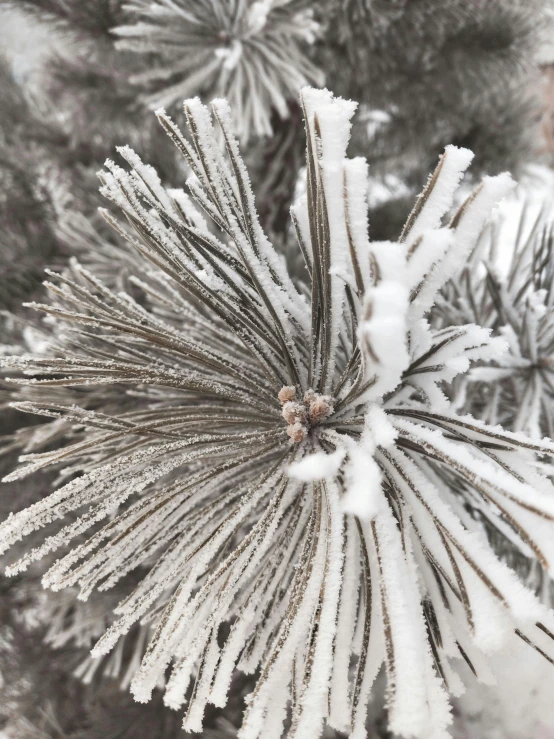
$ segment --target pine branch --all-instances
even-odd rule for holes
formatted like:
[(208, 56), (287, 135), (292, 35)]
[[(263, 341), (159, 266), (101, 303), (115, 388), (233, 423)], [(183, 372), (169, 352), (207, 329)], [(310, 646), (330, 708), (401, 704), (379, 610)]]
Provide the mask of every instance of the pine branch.
[(234, 669), (257, 675), (239, 733), (243, 739), (280, 736), (286, 719), (291, 737), (319, 737), (325, 726), (363, 737), (372, 686), (383, 663), (387, 674), (389, 730), (404, 737), (445, 737), (450, 720), (449, 693), (459, 694), (464, 679), (487, 676), (487, 656), (517, 639), (551, 658), (554, 617), (497, 556), (482, 531), (484, 519), (545, 570), (553, 560), (554, 491), (547, 475), (554, 446), (457, 413), (442, 390), (474, 363), (498, 359), (506, 346), (487, 329), (473, 324), (433, 327), (425, 320), (442, 288), (468, 261), (492, 207), (513, 187), (509, 175), (485, 178), (445, 226), (444, 220), (472, 155), (466, 150), (448, 146), (396, 242), (369, 242), (365, 161), (345, 158), (355, 104), (306, 87), (301, 96), (306, 128), (307, 192), (293, 208), (293, 222), (309, 280), (293, 279), (259, 224), (248, 174), (240, 156), (227, 101), (215, 100), (210, 113), (197, 98), (184, 102), (190, 141), (162, 110), (157, 117), (189, 166), (188, 194), (164, 189), (156, 172), (127, 147), (118, 150), (128, 167), (109, 161), (102, 175), (102, 192), (121, 215), (103, 214), (144, 260), (143, 273), (132, 279), (142, 297), (114, 291), (77, 262), (47, 283), (52, 301), (34, 306), (52, 320), (52, 343), (42, 355), (16, 355), (2, 364), (17, 371), (15, 408), (52, 419), (39, 429), (70, 428), (63, 445), (41, 449), (41, 436), (32, 436), (11, 481), (53, 467), (65, 478), (54, 493), (6, 520), (0, 528), (3, 550), (48, 524), (48, 536), (7, 570), (13, 575), (62, 550), (42, 580), (52, 590), (78, 586), (82, 601), (134, 574), (138, 583), (117, 606), (117, 617), (92, 650), (93, 657), (105, 656), (138, 623), (148, 627), (148, 644), (130, 687), (137, 701), (147, 702), (171, 665), (163, 702), (174, 710), (186, 705), (183, 728), (199, 733), (207, 704), (225, 705)]

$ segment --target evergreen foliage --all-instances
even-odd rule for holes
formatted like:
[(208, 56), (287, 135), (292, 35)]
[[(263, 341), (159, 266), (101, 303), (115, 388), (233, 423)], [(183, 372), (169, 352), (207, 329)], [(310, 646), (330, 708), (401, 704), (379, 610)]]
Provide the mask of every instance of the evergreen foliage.
[[(552, 238), (551, 199), (493, 210), (513, 189), (511, 177), (552, 156), (548, 68), (543, 69), (554, 9), (550, 0), (179, 0), (0, 0), (0, 27), (7, 18), (0, 56), (0, 388), (1, 430), (0, 551), (9, 576), (0, 581), (0, 733), (12, 739), (183, 739), (192, 730), (209, 739), (380, 737), (459, 737), (529, 739), (539, 722), (499, 726), (503, 700), (519, 706), (505, 680), (492, 687), (501, 660), (523, 647), (522, 668), (537, 655), (549, 669), (554, 653), (551, 579), (554, 433)], [(17, 26), (34, 31), (40, 53), (29, 64), (17, 42)], [(485, 716), (467, 716), (474, 692), (499, 703)], [(47, 267), (47, 300), (40, 285)]]

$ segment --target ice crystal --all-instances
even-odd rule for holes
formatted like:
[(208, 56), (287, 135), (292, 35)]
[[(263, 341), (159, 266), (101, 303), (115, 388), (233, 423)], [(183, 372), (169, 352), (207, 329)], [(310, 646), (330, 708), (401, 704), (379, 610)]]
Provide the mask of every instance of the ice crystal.
[(197, 98), (185, 102), (190, 141), (162, 110), (157, 117), (190, 166), (189, 193), (164, 190), (155, 172), (127, 147), (119, 150), (129, 169), (109, 161), (102, 175), (104, 195), (123, 212), (134, 233), (106, 210), (105, 216), (151, 265), (133, 281), (137, 296), (114, 291), (79, 264), (47, 284), (54, 301), (39, 306), (55, 323), (57, 339), (49, 356), (16, 356), (4, 362), (27, 376), (13, 378), (26, 392), (15, 406), (72, 426), (66, 445), (21, 457), (24, 465), (10, 480), (55, 464), (69, 481), (43, 500), (9, 518), (1, 527), (3, 549), (41, 527), (70, 516), (68, 523), (8, 569), (13, 574), (63, 546), (66, 553), (44, 574), (45, 587), (80, 586), (80, 598), (111, 587), (132, 570), (138, 571), (138, 585), (117, 607), (118, 618), (93, 648), (93, 657), (107, 654), (138, 621), (151, 629), (150, 640), (130, 686), (137, 701), (148, 701), (154, 689), (165, 682), (165, 703), (176, 710), (187, 704), (183, 728), (200, 733), (206, 704), (225, 705), (234, 669), (257, 674), (240, 732), (242, 739), (319, 736), (325, 724), (358, 738), (364, 737), (368, 701), (377, 672), (386, 665), (390, 730), (405, 737), (445, 737), (451, 718), (447, 694), (460, 695), (466, 677), (491, 680), (486, 657), (517, 637), (547, 656), (554, 627), (554, 617), (493, 552), (480, 523), (488, 519), (516, 546), (548, 567), (553, 557), (554, 490), (543, 469), (554, 445), (456, 414), (442, 389), (472, 363), (500, 356), (506, 342), (476, 324), (431, 328), (426, 318), (438, 292), (468, 259), (492, 207), (513, 187), (509, 175), (486, 178), (446, 225), (442, 225), (472, 153), (448, 146), (396, 242), (369, 242), (365, 160), (345, 158), (355, 104), (307, 87), (301, 93), (307, 136), (307, 190), (291, 213), (310, 284), (295, 282), (259, 225), (249, 180), (231, 129), (229, 103), (217, 99), (211, 104), (227, 151), (221, 152), (211, 115)]

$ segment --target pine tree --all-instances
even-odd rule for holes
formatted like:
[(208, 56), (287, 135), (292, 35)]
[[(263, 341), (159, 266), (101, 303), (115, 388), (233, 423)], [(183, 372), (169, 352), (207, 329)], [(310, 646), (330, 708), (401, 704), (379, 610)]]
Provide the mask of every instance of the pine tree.
[[(467, 662), (453, 665), (467, 685), (473, 669), (482, 680), (490, 677), (482, 650), (485, 618), (510, 646), (510, 618), (486, 594), (490, 584), (517, 605), (516, 639), (553, 653), (546, 633), (520, 620), (539, 607), (499, 560), (548, 603), (549, 507), (538, 489), (533, 491), (544, 517), (528, 509), (530, 488), (549, 489), (550, 442), (538, 438), (552, 434), (549, 390), (550, 230), (538, 228), (515, 252), (509, 278), (494, 256), (502, 235), (487, 225), (476, 247), (478, 232), (508, 179), (484, 179), (549, 155), (537, 49), (548, 37), (550, 0), (0, 0), (0, 9), (18, 13), (49, 40), (40, 64), (28, 78), (2, 63), (2, 131), (0, 135), (0, 355), (14, 355), (7, 372), (15, 381), (0, 384), (3, 436), (0, 462), (5, 475), (15, 467), (18, 454), (41, 469), (3, 484), (0, 520), (15, 512), (17, 521), (49, 508), (62, 491), (91, 483), (104, 471), (109, 484), (92, 507), (57, 511), (65, 514), (57, 540), (55, 522), (15, 543), (3, 563), (26, 562), (63, 539), (63, 562), (75, 551), (85, 553), (57, 582), (57, 553), (51, 550), (25, 573), (2, 582), (0, 672), (13, 678), (1, 686), (2, 716), (11, 737), (184, 737), (182, 712), (169, 712), (157, 687), (149, 704), (136, 704), (127, 691), (173, 588), (161, 594), (144, 624), (133, 624), (111, 652), (91, 658), (92, 645), (106, 631), (114, 634), (161, 567), (155, 545), (172, 531), (171, 505), (180, 505), (165, 493), (179, 472), (148, 481), (178, 454), (170, 451), (160, 461), (138, 456), (175, 435), (223, 437), (247, 434), (238, 474), (224, 469), (196, 495), (191, 536), (201, 537), (198, 522), (208, 515), (207, 531), (236, 510), (232, 492), (268, 463), (263, 455), (248, 466), (257, 438), (273, 428), (287, 454), (300, 456), (315, 438), (312, 457), (284, 472), (285, 496), (302, 491), (296, 514), (299, 541), (307, 531), (301, 518), (316, 501), (334, 522), (339, 498), (355, 511), (344, 514), (343, 551), (337, 557), (345, 573), (351, 563), (352, 577), (312, 600), (314, 619), (306, 626), (311, 648), (301, 650), (279, 677), (280, 701), (294, 671), (291, 737), (307, 727), (311, 738), (323, 718), (321, 688), (330, 668), (320, 669), (330, 612), (319, 605), (353, 601), (354, 635), (330, 685), (335, 726), (349, 721), (345, 695), (355, 702), (354, 721), (363, 736), (364, 704), (370, 692), (376, 696), (365, 722), (369, 736), (389, 736), (388, 725), (425, 735), (431, 719), (437, 726), (449, 721), (444, 685), (452, 697), (460, 687), (450, 664), (453, 652)], [(259, 583), (229, 580), (227, 605), (221, 601), (208, 639), (205, 629), (179, 649), (207, 647), (185, 695), (191, 725), (202, 712), (213, 658), (220, 648), (228, 662), (241, 628), (251, 628), (252, 661), (262, 654), (256, 618), (266, 619), (264, 635), (279, 626), (275, 603), (269, 602), (271, 565), (285, 573), (279, 595), (301, 576), (269, 555), (253, 566)], [(207, 133), (186, 162), (178, 148), (196, 145), (176, 131), (187, 123), (182, 97), (200, 95), (204, 103), (215, 95), (227, 98), (256, 196), (255, 210), (236, 144), (204, 169), (192, 155), (226, 145), (220, 130), (212, 141), (206, 113), (195, 102), (188, 123), (203, 120)], [(470, 564), (451, 539), (431, 536), (425, 514), (386, 455), (414, 467), (482, 547)], [(233, 675), (225, 708), (205, 705), (202, 734), (210, 739), (239, 735), (247, 695), (261, 690), (247, 718), (251, 727), (275, 672), (257, 689), (258, 674)], [(341, 163), (342, 129), (325, 116), (347, 117), (348, 105), (312, 94), (326, 113), (307, 117), (309, 156), (304, 158), (303, 114), (296, 91), (304, 82), (360, 101), (349, 149), (370, 161), (369, 193), (366, 172), (359, 160)], [(178, 377), (191, 370), (195, 379), (241, 368), (242, 376), (221, 383), (243, 392), (239, 399), (144, 384), (145, 367), (154, 363), (157, 381), (168, 368)], [(208, 560), (197, 586), (207, 593), (208, 577), (254, 540), (275, 509), (260, 502)], [(98, 214), (97, 172), (116, 147), (128, 143), (158, 172), (160, 180), (126, 147), (129, 169), (113, 165), (105, 174), (104, 194), (126, 215), (127, 227), (111, 211), (107, 223)], [(456, 191), (446, 171), (459, 172), (470, 156), (450, 147), (401, 235), (414, 196), (446, 144), (468, 147), (476, 152), (472, 176)], [(292, 377), (294, 367), (341, 383), (347, 396), (359, 376), (376, 375), (372, 389), (362, 383), (337, 411), (335, 394)], [(374, 536), (355, 479), (381, 480), (381, 503)], [(391, 565), (378, 561), (384, 527), (415, 540)], [(134, 491), (108, 520), (83, 527), (134, 474)], [(410, 680), (434, 692), (431, 718), (404, 703)], [(36, 299), (44, 266), (54, 268), (45, 320), (20, 302)], [(412, 599), (406, 633), (395, 611), (394, 569), (409, 575), (403, 597)], [(374, 633), (382, 633), (385, 666), (371, 688), (369, 672), (377, 672), (378, 645), (363, 638), (371, 615)], [(278, 524), (269, 552), (284, 551), (293, 514), (288, 508)], [(423, 655), (411, 668), (424, 671), (423, 680), (407, 673), (397, 638)], [(151, 112), (161, 102), (171, 113), (161, 117), (180, 146), (172, 148)], [(282, 379), (260, 406), (241, 409), (272, 383), (264, 372)], [(122, 377), (99, 369), (103, 361), (135, 367), (137, 374)], [(322, 519), (313, 561), (334, 541)], [(393, 615), (389, 637), (384, 628), (379, 597), (384, 591)], [(181, 405), (200, 402), (211, 411), (172, 418)], [(310, 570), (303, 583), (330, 582), (329, 568)], [(189, 176), (198, 209), (183, 192), (169, 189)], [(195, 481), (209, 461), (187, 461), (185, 470)], [(333, 167), (348, 173), (346, 194), (333, 182)], [(166, 702), (179, 702), (178, 676), (166, 690)], [(131, 571), (107, 574), (115, 553)], [(382, 453), (374, 428), (395, 437)], [(439, 227), (453, 197), (452, 228)], [(183, 501), (175, 531), (191, 520)], [(65, 590), (42, 590), (40, 580), (57, 585), (72, 581)], [(319, 168), (321, 143), (334, 161)], [(344, 638), (348, 615), (339, 609), (339, 632)], [(383, 710), (384, 672), (388, 674), (388, 710)], [(225, 510), (216, 506), (217, 490), (222, 481)], [(372, 407), (371, 424), (353, 422)], [(411, 561), (424, 570), (415, 587)], [(224, 321), (239, 316), (236, 336)], [(223, 350), (231, 364), (212, 366)], [(395, 409), (434, 417), (396, 416)], [(121, 477), (109, 474), (110, 464), (121, 465)], [(269, 737), (280, 723), (265, 719)], [(430, 227), (420, 242), (416, 225)]]

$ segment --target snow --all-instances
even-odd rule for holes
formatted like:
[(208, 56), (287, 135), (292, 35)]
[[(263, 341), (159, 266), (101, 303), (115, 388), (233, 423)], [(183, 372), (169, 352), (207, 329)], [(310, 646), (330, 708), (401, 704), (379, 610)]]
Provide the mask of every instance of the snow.
[[(366, 374), (368, 378), (375, 374), (378, 380), (369, 391), (368, 399), (377, 398), (397, 387), (400, 382), (402, 374), (409, 364), (409, 357), (406, 344), (407, 324), (408, 293), (402, 278), (404, 271), (402, 263), (395, 251), (399, 251), (397, 245), (387, 244), (373, 249), (383, 278), (378, 284), (367, 291), (362, 309), (363, 319), (358, 326), (358, 336), (366, 365)], [(399, 338), (394, 342), (390, 341), (392, 336)]]
[(338, 448), (334, 453), (328, 454), (322, 451), (307, 455), (301, 460), (290, 465), (288, 472), (289, 476), (303, 482), (311, 482), (334, 476), (340, 467), (347, 450)]
[(341, 501), (342, 510), (346, 513), (364, 520), (374, 518), (383, 505), (383, 496), (381, 486), (381, 473), (373, 455), (375, 448), (368, 439), (364, 439), (359, 445), (352, 447), (349, 451), (349, 456), (345, 471), (346, 483), (345, 494)]
[(430, 647), (425, 637), (425, 627), (413, 556), (408, 538), (403, 540), (408, 544), (403, 552), (399, 529), (388, 506), (383, 506), (371, 528), (376, 547), (380, 574), (380, 588), (386, 603), (386, 613), (382, 615), (390, 630), (389, 639), (392, 645), (392, 653), (388, 653), (386, 664), (391, 690), (389, 701), (389, 720), (392, 731), (404, 736), (412, 736), (418, 739), (442, 739), (447, 736), (446, 728), (451, 722), (450, 709), (447, 695), (434, 668)]
[(452, 206), (455, 193), (465, 172), (471, 163), (474, 155), (470, 150), (449, 145), (445, 149), (435, 173), (430, 176), (424, 192), (424, 203), (417, 217), (409, 231), (409, 240), (411, 244), (427, 231), (436, 229), (440, 227), (442, 219)]
[(257, 33), (263, 28), (266, 23), (268, 15), (270, 12), (274, 4), (274, 0), (258, 0), (252, 4), (248, 14), (248, 24), (250, 27), (252, 33)]

